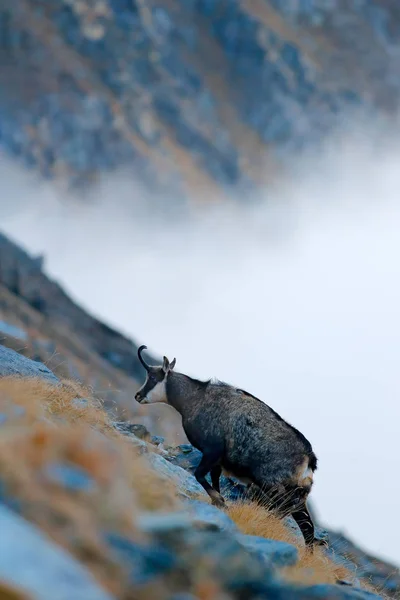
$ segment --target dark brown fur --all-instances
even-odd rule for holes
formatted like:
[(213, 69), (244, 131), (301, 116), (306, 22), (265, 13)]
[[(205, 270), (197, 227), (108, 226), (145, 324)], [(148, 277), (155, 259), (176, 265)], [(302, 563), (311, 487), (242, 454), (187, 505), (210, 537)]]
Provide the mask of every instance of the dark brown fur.
[[(312, 486), (312, 474), (317, 466), (317, 460), (310, 443), (299, 431), (285, 421), (270, 407), (249, 393), (221, 382), (199, 381), (171, 370), (168, 359), (164, 358), (164, 367), (148, 367), (148, 376), (145, 383), (135, 396), (141, 402), (158, 386), (164, 386), (162, 393), (153, 394), (157, 401), (165, 401), (176, 409), (182, 416), (183, 427), (189, 442), (204, 454), (194, 475), (217, 505), (223, 506), (224, 501), (219, 492), (219, 480), (221, 472), (225, 471), (240, 480), (257, 486), (269, 503), (282, 513), (291, 513), (298, 523), (308, 545), (314, 543), (314, 527), (306, 506), (306, 500)], [(211, 476), (212, 486), (205, 477), (209, 472)]]

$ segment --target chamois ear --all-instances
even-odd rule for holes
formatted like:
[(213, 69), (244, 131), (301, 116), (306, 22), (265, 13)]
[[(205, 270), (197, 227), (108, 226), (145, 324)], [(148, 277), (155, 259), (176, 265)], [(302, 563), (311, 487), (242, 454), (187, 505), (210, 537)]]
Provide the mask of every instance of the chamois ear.
[(171, 363), (170, 363), (167, 357), (164, 356), (163, 359), (163, 369), (165, 373), (167, 373), (172, 370), (174, 368), (176, 361), (175, 357)]
[(163, 358), (163, 369), (166, 374), (168, 372), (170, 368), (170, 364), (168, 359), (165, 355)]

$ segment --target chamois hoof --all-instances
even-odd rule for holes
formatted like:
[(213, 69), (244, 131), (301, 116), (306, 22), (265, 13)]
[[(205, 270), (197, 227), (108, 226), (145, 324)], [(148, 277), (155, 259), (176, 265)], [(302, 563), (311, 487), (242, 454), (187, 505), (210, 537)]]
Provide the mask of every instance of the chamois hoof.
[(225, 508), (226, 506), (225, 500), (224, 499), (221, 494), (217, 493), (219, 492), (214, 492), (211, 497), (212, 503), (214, 505), (219, 508)]
[(328, 548), (329, 546), (328, 540), (324, 539), (320, 539), (314, 538), (313, 545), (315, 546), (319, 546), (324, 548)]
[(321, 547), (328, 548), (328, 543), (326, 540), (314, 538), (312, 542), (310, 543), (311, 542), (306, 543), (306, 550), (311, 554), (313, 554), (316, 547)]

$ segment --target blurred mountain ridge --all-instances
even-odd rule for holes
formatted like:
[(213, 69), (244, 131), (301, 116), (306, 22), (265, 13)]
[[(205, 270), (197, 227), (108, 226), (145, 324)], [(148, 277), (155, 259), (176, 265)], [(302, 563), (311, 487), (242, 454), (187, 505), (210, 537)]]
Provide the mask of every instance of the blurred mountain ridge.
[(392, 0), (328, 0), (18, 0), (3, 0), (0, 9), (0, 147), (45, 176), (65, 180), (72, 185), (81, 185), (125, 165), (150, 188), (183, 198), (199, 190), (211, 197), (237, 189), (239, 194), (270, 179), (293, 153), (318, 143), (336, 126), (350, 121), (358, 115), (391, 115), (396, 112), (399, 98), (398, 58), (400, 49), (400, 7)]

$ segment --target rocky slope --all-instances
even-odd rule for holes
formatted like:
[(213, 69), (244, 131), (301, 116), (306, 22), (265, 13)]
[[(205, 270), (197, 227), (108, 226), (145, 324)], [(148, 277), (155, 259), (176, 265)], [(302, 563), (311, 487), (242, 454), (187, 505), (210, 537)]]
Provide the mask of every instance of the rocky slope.
[(190, 445), (170, 447), (159, 439), (151, 438), (144, 428), (112, 421), (100, 402), (73, 384), (59, 381), (42, 363), (32, 361), (0, 345), (0, 598), (53, 600), (77, 598), (99, 600), (123, 599), (148, 600), (312, 600), (365, 600), (383, 597), (400, 598), (400, 574), (394, 567), (368, 556), (343, 537), (320, 529), (318, 534), (328, 540), (328, 548), (307, 552), (295, 523), (290, 518), (280, 521), (271, 513), (242, 494), (238, 486), (225, 481), (224, 493), (229, 502), (225, 512), (213, 507), (190, 471), (200, 456)]
[[(178, 417), (170, 414), (165, 415), (165, 406), (141, 407), (132, 399), (144, 372), (137, 358), (137, 345), (84, 311), (69, 298), (58, 284), (50, 280), (43, 271), (41, 257), (32, 257), (0, 233), (0, 342), (36, 360), (44, 361), (59, 377), (76, 380), (96, 390), (108, 407), (121, 417), (135, 415), (139, 422), (146, 424), (155, 434), (163, 435), (170, 441), (186, 441)], [(149, 362), (157, 360), (148, 356)]]
[(398, 62), (400, 47), (400, 13), (396, 0), (319, 1), (269, 0), (42, 0), (3, 0), (0, 7), (0, 144), (8, 152), (47, 176), (62, 178), (77, 184), (91, 180), (97, 175), (125, 165), (152, 188), (173, 191), (175, 199), (207, 191), (207, 197), (238, 185), (240, 190), (271, 178), (285, 156), (321, 139), (335, 124), (346, 122), (358, 115), (391, 114), (397, 110), (399, 95)]

